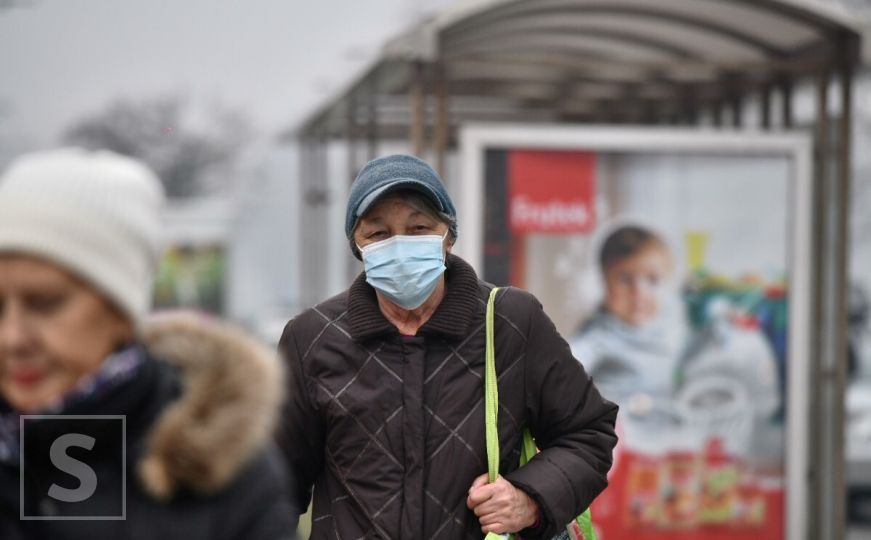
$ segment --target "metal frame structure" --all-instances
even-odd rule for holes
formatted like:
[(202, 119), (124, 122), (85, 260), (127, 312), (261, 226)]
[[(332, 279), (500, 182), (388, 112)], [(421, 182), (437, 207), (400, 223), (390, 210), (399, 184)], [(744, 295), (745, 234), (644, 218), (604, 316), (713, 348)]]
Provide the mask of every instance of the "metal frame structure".
[(415, 153), (434, 148), (437, 162), (443, 164), (445, 151), (454, 145), (457, 126), (480, 121), (660, 124), (696, 124), (707, 111), (715, 125), (740, 126), (742, 105), (749, 97), (758, 96), (763, 104), (762, 124), (767, 128), (775, 124), (771, 108), (772, 94), (781, 93), (781, 127), (792, 126), (791, 95), (797, 81), (810, 77), (826, 77), (852, 70), (860, 54), (859, 32), (850, 21), (849, 14), (823, 2), (808, 0), (475, 0), (463, 2), (386, 43), (380, 56), (357, 80), (304, 122), (296, 135), (307, 139), (342, 138), (353, 144), (365, 138), (370, 152), (378, 139), (408, 138)]
[[(807, 391), (813, 433), (811, 455), (808, 539), (843, 537), (845, 517), (844, 412), (843, 400), (846, 375), (846, 317), (847, 227), (849, 206), (852, 78), (861, 56), (861, 29), (851, 14), (832, 1), (816, 0), (465, 0), (387, 42), (379, 56), (364, 72), (287, 136), (300, 141), (303, 206), (300, 217), (307, 230), (326, 230), (328, 144), (337, 141), (346, 144), (348, 183), (365, 159), (376, 156), (381, 142), (406, 140), (413, 154), (431, 153), (435, 166), (446, 176), (447, 156), (456, 150), (458, 131), (464, 124), (486, 122), (700, 126), (744, 130), (744, 110), (749, 102), (759, 103), (759, 129), (793, 129), (793, 92), (797, 85), (814, 81), (816, 104), (811, 262), (812, 373)], [(310, 302), (325, 288), (324, 262), (314, 255), (305, 259), (302, 270)], [(300, 235), (305, 253), (322, 253), (321, 239), (311, 234)]]

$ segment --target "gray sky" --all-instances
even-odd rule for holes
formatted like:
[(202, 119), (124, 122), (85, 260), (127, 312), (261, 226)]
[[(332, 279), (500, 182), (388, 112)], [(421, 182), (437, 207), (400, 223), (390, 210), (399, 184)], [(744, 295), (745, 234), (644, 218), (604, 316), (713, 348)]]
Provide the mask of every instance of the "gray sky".
[(115, 97), (144, 98), (178, 91), (196, 103), (218, 103), (246, 111), (260, 134), (269, 134), (294, 125), (362, 68), (379, 50), (380, 44), (419, 17), (452, 3), (448, 0), (18, 0), (26, 6), (0, 10), (0, 150), (0, 160), (16, 151), (55, 144), (61, 131), (76, 119), (99, 110)]

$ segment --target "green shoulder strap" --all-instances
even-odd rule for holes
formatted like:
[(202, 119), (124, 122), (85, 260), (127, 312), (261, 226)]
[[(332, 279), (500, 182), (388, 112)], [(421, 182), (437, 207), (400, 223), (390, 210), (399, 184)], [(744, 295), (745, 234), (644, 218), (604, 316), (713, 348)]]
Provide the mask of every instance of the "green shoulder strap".
[[(495, 365), (494, 327), (494, 310), (496, 295), (500, 288), (494, 287), (491, 291), (488, 299), (485, 322), (485, 337), (486, 341), (485, 352), (485, 430), (488, 465), (488, 476), (491, 483), (496, 481), (499, 473), (499, 465), (500, 461), (498, 431), (498, 389)], [(490, 532), (486, 535), (485, 540), (501, 540), (509, 536)]]
[(520, 464), (522, 466), (529, 462), (538, 452), (534, 439), (528, 429), (525, 429), (523, 436), (523, 444), (521, 449)]
[[(494, 287), (490, 292), (487, 305), (485, 321), (485, 426), (486, 446), (488, 462), (488, 475), (490, 482), (496, 481), (499, 471), (498, 407), (498, 388), (495, 364), (494, 323), (495, 300), (499, 287)], [(597, 540), (592, 524), (591, 511), (587, 509), (566, 527), (566, 531), (571, 539), (586, 540)], [(531, 433), (526, 429), (523, 435), (523, 445), (521, 450), (520, 465), (524, 465), (536, 455), (537, 449)], [(506, 538), (513, 538), (513, 535), (501, 535), (493, 533), (488, 533), (484, 540), (502, 540)]]
[(488, 463), (488, 475), (491, 483), (496, 481), (499, 473), (500, 463), (498, 429), (498, 389), (495, 364), (494, 329), (494, 309), (496, 294), (500, 288), (494, 287), (490, 293), (487, 306), (485, 325), (486, 350), (485, 355), (485, 412), (486, 444)]

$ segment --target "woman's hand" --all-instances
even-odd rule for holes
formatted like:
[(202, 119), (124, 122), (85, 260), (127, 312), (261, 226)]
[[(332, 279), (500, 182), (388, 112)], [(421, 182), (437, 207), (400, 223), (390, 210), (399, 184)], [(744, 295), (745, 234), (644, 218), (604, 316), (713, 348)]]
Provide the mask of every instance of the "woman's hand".
[(517, 532), (536, 524), (539, 514), (538, 506), (525, 492), (515, 487), (500, 475), (494, 483), (488, 483), (488, 474), (483, 474), (475, 479), (469, 491), (467, 502), (468, 508), (472, 510), (478, 518), (484, 533), (492, 532), (500, 534)]

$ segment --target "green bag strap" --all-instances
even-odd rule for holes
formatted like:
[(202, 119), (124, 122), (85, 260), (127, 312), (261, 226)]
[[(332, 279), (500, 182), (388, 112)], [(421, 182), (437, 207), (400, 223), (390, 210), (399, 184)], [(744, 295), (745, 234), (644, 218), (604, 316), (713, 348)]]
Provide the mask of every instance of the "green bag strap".
[(529, 462), (538, 452), (534, 439), (528, 429), (524, 429), (523, 442), (521, 450), (520, 462), (520, 466), (522, 466)]
[(485, 353), (485, 414), (486, 444), (488, 464), (488, 474), (490, 483), (495, 482), (499, 474), (500, 460), (498, 429), (498, 389), (495, 365), (494, 327), (494, 310), (496, 295), (500, 288), (494, 287), (490, 293), (487, 305), (485, 327), (486, 348)]
[[(499, 287), (494, 287), (489, 294), (486, 311), (485, 325), (485, 431), (489, 482), (495, 482), (498, 476), (500, 459), (498, 429), (498, 388), (495, 364), (494, 324), (495, 301)], [(573, 536), (589, 540), (596, 540), (596, 536), (593, 528), (590, 510), (586, 509), (583, 513), (576, 518), (568, 528), (570, 532), (575, 524), (578, 528)], [(529, 430), (525, 428), (523, 436), (523, 443), (521, 451), (520, 464), (522, 466), (532, 459), (538, 451), (533, 438)], [(488, 532), (484, 540), (501, 540), (514, 538), (514, 535), (502, 535)]]
[[(488, 466), (488, 474), (490, 482), (494, 482), (498, 476), (500, 459), (499, 450), (498, 427), (498, 387), (495, 365), (494, 320), (495, 300), (499, 287), (494, 287), (491, 291), (488, 299), (485, 324), (485, 337), (486, 341), (485, 358), (485, 419)], [(527, 428), (523, 436), (523, 445), (521, 450), (520, 465), (525, 465), (538, 452), (532, 435)]]
[[(498, 432), (498, 388), (495, 365), (494, 322), (495, 299), (499, 288), (495, 286), (490, 292), (487, 305), (485, 321), (485, 336), (486, 342), (485, 359), (485, 430), (488, 467), (488, 476), (491, 483), (496, 481), (499, 471), (500, 454)], [(511, 537), (490, 532), (486, 535), (485, 540), (503, 540)]]
[[(499, 287), (494, 287), (490, 292), (487, 305), (485, 323), (485, 337), (486, 341), (485, 358), (485, 430), (488, 464), (488, 476), (491, 483), (496, 481), (499, 473), (500, 454), (498, 432), (498, 388), (495, 364), (494, 323), (495, 302)], [(534, 441), (527, 429), (524, 433), (524, 439), (520, 463), (525, 464), (537, 452)], [(515, 535), (505, 535), (493, 533), (488, 533), (484, 540), (498, 540), (513, 539)]]

